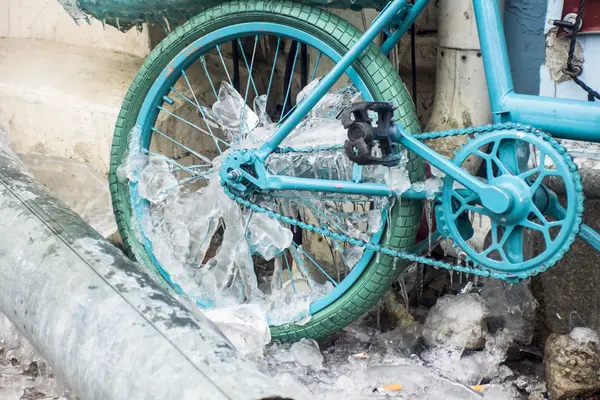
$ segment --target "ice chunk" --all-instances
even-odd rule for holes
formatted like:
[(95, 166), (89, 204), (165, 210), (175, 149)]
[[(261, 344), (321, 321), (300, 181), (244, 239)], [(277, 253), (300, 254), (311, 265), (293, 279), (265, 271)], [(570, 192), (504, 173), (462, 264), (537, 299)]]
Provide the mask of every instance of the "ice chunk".
[(400, 196), (409, 189), (411, 188), (411, 183), (408, 172), (405, 167), (395, 167), (389, 168), (388, 176), (386, 182), (392, 191), (393, 190), (396, 194), (396, 196)]
[(505, 374), (504, 370), (499, 369), (499, 365), (505, 361), (508, 349), (513, 342), (512, 337), (507, 332), (499, 331), (494, 336), (488, 334), (485, 349), (473, 352), (464, 352), (462, 348), (444, 347), (437, 347), (427, 350), (422, 353), (422, 358), (435, 370), (442, 375), (461, 383), (472, 385), (476, 385), (485, 380), (489, 381), (499, 377), (500, 372)]
[(240, 94), (227, 82), (222, 82), (219, 91), (218, 101), (213, 104), (212, 109), (213, 113), (218, 119), (221, 125), (224, 129), (227, 135), (228, 140), (232, 142), (237, 143), (250, 134), (260, 123), (259, 117), (248, 106)]
[(316, 341), (312, 339), (301, 339), (300, 341), (293, 344), (290, 350), (294, 358), (294, 360), (299, 366), (315, 370), (319, 370), (323, 369), (323, 356)]
[(0, 398), (13, 399), (25, 398), (23, 393), (34, 393), (36, 398), (46, 396), (52, 398), (67, 395), (67, 389), (61, 381), (57, 378), (48, 364), (35, 350), (27, 340), (16, 328), (4, 314), (0, 314), (0, 362), (2, 370), (0, 377)]
[(364, 247), (353, 246), (349, 246), (343, 251), (342, 256), (346, 266), (351, 269), (355, 266), (362, 257), (364, 252)]
[(600, 349), (600, 337), (597, 332), (591, 329), (587, 328), (580, 327), (576, 327), (571, 331), (569, 335), (571, 339), (582, 345), (586, 345), (586, 344), (590, 343), (594, 345)]
[(258, 304), (243, 304), (222, 308), (205, 310), (205, 315), (216, 324), (221, 331), (243, 355), (262, 354), (264, 348), (271, 340), (270, 330), (265, 317), (266, 313), (263, 307)]
[(254, 112), (258, 117), (261, 125), (265, 127), (270, 128), (273, 124), (273, 123), (267, 112), (267, 104), (268, 100), (266, 94), (265, 95), (261, 95), (255, 98), (254, 103)]
[(140, 125), (135, 125), (130, 132), (128, 140), (128, 147), (124, 157), (124, 161), (117, 169), (117, 178), (123, 182), (138, 182), (141, 171), (148, 164), (148, 156), (142, 152), (141, 143), (142, 137)]
[(523, 398), (518, 391), (511, 385), (491, 385), (483, 391), (484, 396), (483, 399), (486, 400), (520, 400)]
[(531, 343), (533, 336), (537, 303), (528, 286), (529, 282), (521, 282), (517, 284), (508, 284), (502, 281), (493, 279), (485, 279), (480, 294), (485, 301), (489, 311), (488, 324), (494, 324), (508, 332), (513, 336), (516, 341), (525, 344)]
[(487, 330), (485, 319), (489, 313), (489, 311), (483, 300), (477, 294), (466, 294), (457, 296), (447, 295), (439, 299), (436, 304), (430, 311), (424, 325), (424, 338), (430, 345), (447, 346), (452, 348), (471, 349), (481, 348), (485, 343), (485, 337)]
[(251, 218), (248, 233), (248, 239), (253, 253), (259, 254), (267, 261), (271, 260), (276, 256), (280, 254), (286, 249), (291, 246), (293, 238), (293, 234), (291, 230), (282, 226), (278, 221), (264, 214), (258, 213), (254, 213)]
[(436, 177), (425, 180), (424, 182), (416, 182), (412, 185), (412, 189), (417, 192), (425, 192), (428, 199), (433, 199), (438, 192), (439, 192), (441, 187), (443, 183), (442, 179)]
[[(356, 89), (353, 85), (349, 85), (340, 90), (333, 90), (327, 93), (317, 104), (311, 111), (308, 116), (309, 119), (316, 118), (337, 119), (342, 111), (353, 103), (357, 101), (361, 98), (361, 94)], [(297, 96), (297, 103), (299, 103), (315, 90), (322, 77), (319, 77), (308, 84)]]
[(298, 400), (316, 400), (316, 398), (302, 383), (298, 381), (295, 377), (288, 373), (277, 375), (273, 378), (279, 386), (291, 399)]
[(165, 158), (157, 156), (150, 156), (147, 165), (142, 169), (139, 182), (138, 189), (140, 196), (153, 203), (157, 203), (162, 201), (174, 190), (178, 190), (178, 182), (171, 170), (168, 163)]
[(440, 178), (442, 179), (446, 177), (446, 175), (444, 172), (437, 168), (432, 165), (430, 165), (431, 175), (432, 173), (433, 177)]
[(347, 138), (347, 132), (340, 121), (336, 119), (330, 119), (314, 117), (303, 121), (281, 144), (282, 147), (291, 147), (296, 149), (311, 148), (322, 148), (342, 145)]

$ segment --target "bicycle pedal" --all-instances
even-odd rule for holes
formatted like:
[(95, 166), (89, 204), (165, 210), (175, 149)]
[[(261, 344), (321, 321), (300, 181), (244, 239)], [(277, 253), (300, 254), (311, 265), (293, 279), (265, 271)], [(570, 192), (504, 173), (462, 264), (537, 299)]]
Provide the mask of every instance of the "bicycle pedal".
[[(394, 105), (388, 102), (356, 102), (343, 111), (341, 121), (347, 131), (348, 138), (344, 146), (347, 157), (352, 161), (360, 165), (381, 165), (389, 167), (396, 166), (400, 163), (401, 157), (398, 144), (392, 138), (395, 134), (395, 129), (393, 121)], [(381, 152), (381, 156), (373, 155), (376, 144)], [(369, 112), (377, 113), (377, 120), (373, 121)]]

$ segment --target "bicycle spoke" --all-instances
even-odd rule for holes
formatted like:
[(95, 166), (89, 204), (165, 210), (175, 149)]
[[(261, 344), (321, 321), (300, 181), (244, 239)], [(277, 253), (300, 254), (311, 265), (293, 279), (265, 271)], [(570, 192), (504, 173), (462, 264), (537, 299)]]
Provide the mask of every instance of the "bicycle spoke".
[(215, 136), (203, 129), (194, 124), (175, 114), (167, 110), (160, 106), (158, 106), (158, 109), (164, 112), (177, 119), (191, 127), (192, 127), (201, 132), (214, 139), (215, 139), (230, 148), (230, 144), (223, 140)]
[(178, 145), (198, 158), (208, 163), (212, 166), (213, 165), (211, 161), (207, 158), (203, 156), (192, 150), (191, 149), (165, 134), (154, 128), (151, 128), (152, 131), (158, 134), (172, 142)]
[(323, 54), (324, 53), (320, 52), (319, 53), (315, 62), (315, 66), (310, 80), (312, 82), (315, 78), (316, 76), (319, 63)]
[(198, 110), (201, 114), (204, 122), (209, 132), (203, 131), (209, 134), (213, 138), (213, 142), (214, 142), (220, 154), (222, 154), (222, 151), (219, 145), (217, 138), (214, 134), (209, 124), (197, 98), (192, 88), (186, 73), (182, 70), (182, 76), (183, 76), (190, 91), (191, 92)]
[(221, 49), (219, 45), (217, 45), (216, 48), (223, 66), (227, 76), (229, 82), (232, 87), (235, 87), (233, 83), (232, 79), (229, 73), (222, 54)]
[(202, 165), (184, 166), (171, 158), (170, 158), (159, 153), (151, 152), (146, 153), (151, 156), (160, 158), (164, 160), (168, 163), (177, 166), (173, 170), (174, 173), (180, 170), (187, 172), (193, 175), (199, 174), (193, 170), (195, 169), (204, 168), (211, 168), (213, 165)]
[[(291, 70), (291, 74), (288, 82), (287, 89), (282, 110), (282, 117), (286, 112), (286, 108), (290, 94), (293, 81), (293, 79), (295, 68), (297, 61), (300, 48), (301, 47), (297, 44), (296, 43), (295, 54), (293, 64)], [(280, 118), (280, 123), (282, 119), (283, 118)]]
[[(250, 65), (248, 65), (247, 57), (246, 56), (240, 39), (237, 40), (239, 44), (246, 67), (249, 72), (249, 80), (248, 85), (251, 83), (253, 87), (256, 97), (260, 96), (252, 76), (252, 72), (254, 64), (256, 49), (258, 42), (258, 35), (256, 35), (253, 50), (252, 57)], [(248, 86), (246, 92), (246, 101), (248, 94)]]
[(293, 277), (292, 271), (290, 267), (289, 262), (286, 255), (284, 253), (284, 257), (288, 273), (290, 282), (294, 293), (297, 293)]
[[(244, 104), (241, 108), (240, 123), (240, 132), (242, 131), (244, 124), (248, 129), (248, 133), (251, 138), (251, 132), (249, 128), (245, 122), (245, 106), (248, 102), (248, 97), (249, 93), (250, 83), (254, 86), (254, 89), (257, 97), (259, 96), (253, 81), (252, 77), (252, 73), (258, 40), (258, 36), (256, 36), (253, 48), (252, 58), (251, 63), (249, 67), (249, 77), (245, 93)], [(248, 65), (244, 50), (240, 39), (238, 39), (238, 42), (242, 51), (243, 57), (246, 65), (248, 68)], [(239, 137), (239, 141), (241, 141), (241, 134)]]
[(268, 102), (270, 92), (276, 67), (276, 63), (281, 43), (281, 37), (278, 37), (275, 54), (274, 58), (273, 65), (270, 76), (269, 81), (268, 87), (266, 95), (266, 101)]
[(297, 245), (298, 244), (293, 243), (294, 246), (305, 256), (310, 260), (312, 264), (318, 268), (325, 276), (335, 287), (339, 284), (320, 266), (320, 264), (315, 261), (308, 253), (306, 253), (302, 247)]
[(203, 55), (202, 57), (201, 55), (200, 60), (206, 75), (209, 81), (214, 94), (216, 99), (218, 100), (218, 94), (211, 78)]

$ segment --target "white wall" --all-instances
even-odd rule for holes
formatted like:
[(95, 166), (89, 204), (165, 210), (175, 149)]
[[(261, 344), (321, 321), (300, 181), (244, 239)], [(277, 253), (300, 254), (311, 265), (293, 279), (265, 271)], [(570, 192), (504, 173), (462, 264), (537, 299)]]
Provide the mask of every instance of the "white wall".
[(130, 54), (145, 58), (149, 51), (149, 40), (146, 30), (139, 35), (135, 28), (124, 34), (109, 26), (104, 30), (101, 23), (95, 20), (91, 21), (91, 25), (78, 26), (56, 0), (0, 0), (0, 37), (47, 40), (76, 45), (106, 49)]

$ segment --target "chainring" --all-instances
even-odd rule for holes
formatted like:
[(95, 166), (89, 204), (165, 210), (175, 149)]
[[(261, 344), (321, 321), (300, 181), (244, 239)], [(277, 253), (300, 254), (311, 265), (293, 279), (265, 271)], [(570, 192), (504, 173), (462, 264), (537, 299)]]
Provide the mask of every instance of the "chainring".
[[(522, 279), (548, 269), (559, 261), (569, 249), (579, 231), (582, 220), (583, 200), (581, 180), (576, 167), (566, 149), (551, 137), (538, 130), (517, 127), (509, 129), (495, 130), (489, 133), (476, 135), (466, 143), (456, 155), (453, 162), (460, 167), (472, 156), (482, 159), (483, 180), (510, 193), (513, 200), (511, 211), (503, 214), (495, 214), (483, 207), (477, 195), (463, 187), (450, 177), (445, 178), (441, 198), (441, 230), (443, 235), (450, 238), (464, 253), (466, 261), (482, 268)], [(541, 201), (549, 190), (543, 185), (548, 177), (562, 180), (565, 189), (566, 203), (564, 218), (559, 220), (547, 213), (547, 202)], [(466, 225), (477, 223), (477, 214), (490, 225), (491, 242), (481, 250), (469, 242)], [(539, 155), (540, 163), (531, 167), (529, 163), (531, 149)], [(533, 240), (533, 235), (543, 244), (534, 248), (525, 244)], [(554, 168), (548, 167), (550, 163)]]

